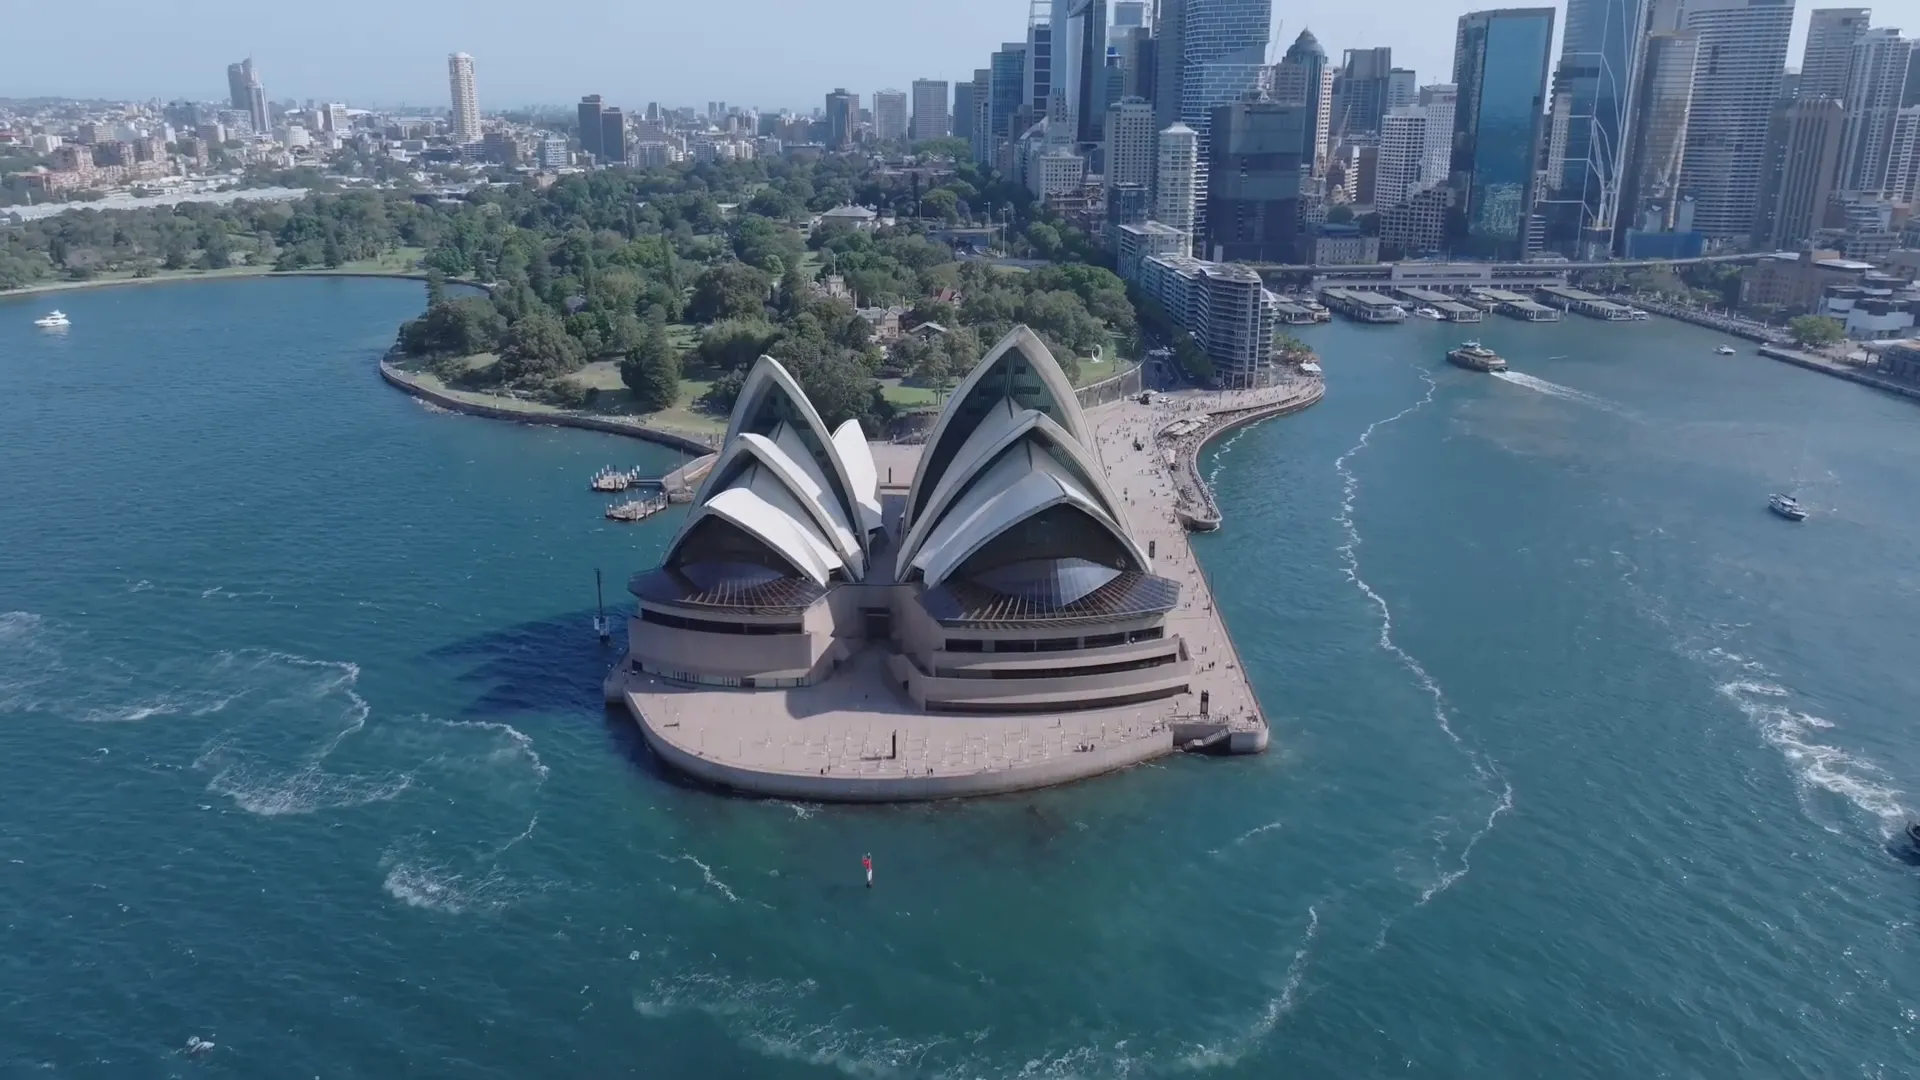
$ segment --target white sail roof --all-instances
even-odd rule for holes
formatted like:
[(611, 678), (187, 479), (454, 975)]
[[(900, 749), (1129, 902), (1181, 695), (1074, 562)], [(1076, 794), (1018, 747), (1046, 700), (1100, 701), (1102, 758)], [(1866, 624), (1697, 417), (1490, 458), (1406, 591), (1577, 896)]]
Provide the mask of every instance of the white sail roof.
[(794, 571), (824, 586), (833, 572), (847, 567), (845, 559), (814, 525), (807, 510), (774, 471), (756, 462), (737, 474), (732, 485), (710, 495), (688, 518), (673, 546), (676, 551), (698, 523), (709, 517), (718, 517), (734, 525), (779, 555)]
[[(861, 551), (866, 552), (868, 531), (857, 486), (850, 480), (840, 447), (797, 382), (776, 359), (762, 355), (744, 381), (730, 419), (724, 445), (729, 447), (747, 433), (764, 435), (781, 445), (791, 459), (810, 458), (814, 464), (813, 475), (823, 484), (822, 498), (830, 498), (836, 504), (839, 519), (852, 526)], [(715, 489), (719, 479), (717, 467), (695, 500), (702, 503)], [(791, 439), (782, 439), (779, 431), (784, 424)], [(796, 497), (808, 497), (796, 491)]]

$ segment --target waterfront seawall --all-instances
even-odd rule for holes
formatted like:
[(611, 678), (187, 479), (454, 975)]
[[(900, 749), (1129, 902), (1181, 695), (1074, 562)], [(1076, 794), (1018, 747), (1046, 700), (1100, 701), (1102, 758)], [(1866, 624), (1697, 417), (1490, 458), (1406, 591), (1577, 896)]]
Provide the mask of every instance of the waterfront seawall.
[(378, 367), (381, 378), (393, 386), (423, 401), (456, 412), (525, 424), (570, 427), (637, 438), (704, 456), (713, 452), (713, 445), (690, 436), (650, 427), (641, 423), (561, 411), (539, 412), (471, 400), (472, 395), (428, 387), (383, 359)]
[(1797, 350), (1777, 345), (1766, 345), (1758, 350), (1762, 355), (1796, 366), (1830, 375), (1912, 400), (1920, 401), (1920, 387), (1889, 379), (1872, 372), (1861, 371)]

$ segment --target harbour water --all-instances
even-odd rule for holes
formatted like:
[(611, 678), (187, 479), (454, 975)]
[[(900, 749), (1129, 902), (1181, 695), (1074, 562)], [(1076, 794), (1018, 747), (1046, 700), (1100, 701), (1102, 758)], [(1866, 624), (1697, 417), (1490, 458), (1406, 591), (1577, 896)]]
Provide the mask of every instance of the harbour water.
[[(720, 798), (664, 775), (597, 698), (606, 653), (591, 630), (593, 569), (615, 582), (657, 557), (683, 510), (631, 526), (607, 522), (584, 480), (605, 463), (672, 465), (674, 454), (609, 436), (503, 424), (428, 410), (378, 382), (372, 363), (422, 297), (415, 283), (305, 279), (197, 283), (62, 294), (65, 334), (32, 328), (45, 303), (0, 299), (0, 908), (0, 1076), (927, 1076), (1907, 1076), (1920, 1056), (1920, 872), (1889, 851), (1920, 776), (1911, 712), (1920, 695), (1919, 446), (1913, 404), (1754, 356), (1714, 357), (1715, 335), (1672, 323), (1473, 327), (1514, 369), (1496, 378), (1447, 366), (1456, 326), (1313, 327), (1331, 393), (1309, 412), (1232, 435), (1210, 454), (1227, 526), (1196, 541), (1275, 731), (1263, 758), (1169, 760), (1073, 788), (980, 802), (854, 809)], [(1801, 526), (1768, 515), (1765, 494), (1790, 487), (1814, 512)]]

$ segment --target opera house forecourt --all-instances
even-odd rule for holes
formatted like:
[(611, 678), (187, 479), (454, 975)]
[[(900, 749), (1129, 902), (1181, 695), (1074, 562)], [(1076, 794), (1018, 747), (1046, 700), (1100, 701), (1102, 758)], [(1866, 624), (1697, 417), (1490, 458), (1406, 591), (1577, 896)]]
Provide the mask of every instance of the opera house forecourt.
[[(1169, 529), (1167, 508), (1147, 505), (1147, 479), (1130, 480), (1126, 498), (1117, 492), (1070, 382), (1038, 337), (1023, 325), (1006, 335), (956, 388), (923, 445), (871, 445), (855, 420), (830, 431), (791, 375), (776, 360), (762, 356), (744, 382), (715, 462), (661, 565), (633, 577), (628, 653), (606, 679), (607, 700), (630, 710), (653, 750), (672, 766), (709, 782), (754, 793), (828, 800), (906, 800), (1011, 791), (1080, 779), (1187, 747), (1257, 753), (1268, 734), (1232, 654), (1211, 604), (1183, 606), (1182, 574), (1200, 580), (1185, 542), (1141, 540), (1137, 526), (1145, 514)], [(1220, 635), (1205, 660), (1189, 637)]]

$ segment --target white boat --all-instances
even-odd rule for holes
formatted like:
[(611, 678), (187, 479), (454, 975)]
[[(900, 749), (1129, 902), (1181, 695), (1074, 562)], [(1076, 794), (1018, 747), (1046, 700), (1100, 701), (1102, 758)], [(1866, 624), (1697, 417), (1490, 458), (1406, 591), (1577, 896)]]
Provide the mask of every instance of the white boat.
[(1776, 493), (1769, 496), (1769, 508), (1779, 516), (1795, 521), (1805, 520), (1808, 515), (1806, 510), (1791, 496)]
[(66, 314), (58, 310), (54, 310), (45, 316), (35, 320), (34, 325), (44, 328), (66, 327), (70, 325), (70, 320)]
[(1736, 350), (1732, 347), (1728, 345), (1721, 345), (1714, 350), (1717, 355), (1728, 356), (1736, 355)]
[(1418, 317), (1431, 320), (1442, 320), (1444, 317), (1439, 311), (1431, 307), (1420, 307), (1414, 310), (1414, 314)]

